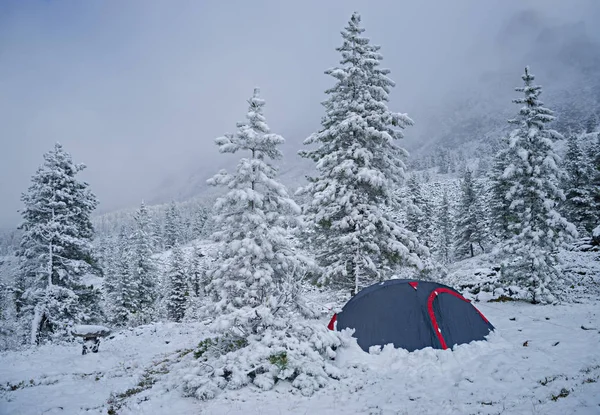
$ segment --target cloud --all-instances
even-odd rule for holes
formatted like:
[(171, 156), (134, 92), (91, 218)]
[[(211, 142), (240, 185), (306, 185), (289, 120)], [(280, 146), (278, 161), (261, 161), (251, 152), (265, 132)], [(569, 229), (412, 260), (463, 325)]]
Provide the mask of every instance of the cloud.
[(41, 1), (23, 2), (12, 0), (0, 3), (0, 193), (0, 226), (14, 226), (18, 221), (19, 195), (29, 185), (29, 179), (55, 141), (60, 141), (76, 160), (89, 166), (82, 174), (100, 199), (102, 211), (137, 204), (143, 198), (152, 199), (158, 185), (170, 177), (185, 177), (194, 171), (213, 173), (226, 162), (218, 153), (213, 138), (232, 130), (245, 113), (246, 101), (255, 86), (260, 86), (267, 101), (266, 113), (271, 129), (287, 137), (286, 154), (293, 155), (306, 135), (318, 128), (324, 91), (332, 82), (322, 71), (338, 63), (339, 32), (355, 9), (361, 12), (368, 36), (382, 47), (385, 65), (392, 69), (392, 78), (398, 83), (390, 102), (395, 110), (409, 113), (417, 122), (425, 110), (486, 66), (485, 56), (494, 56), (486, 47), (494, 45), (496, 35), (503, 22), (520, 9), (533, 8), (560, 22), (589, 18), (596, 9), (594, 1), (530, 1), (520, 2), (465, 0), (447, 2), (351, 1), (177, 1), (137, 1), (119, 2)]

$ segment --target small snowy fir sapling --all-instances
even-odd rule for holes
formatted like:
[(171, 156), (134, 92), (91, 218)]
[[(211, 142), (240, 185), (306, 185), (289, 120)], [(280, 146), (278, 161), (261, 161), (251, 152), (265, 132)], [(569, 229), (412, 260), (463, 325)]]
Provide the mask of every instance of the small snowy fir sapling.
[(503, 174), (511, 183), (505, 197), (510, 201), (509, 211), (514, 220), (509, 224), (510, 238), (501, 246), (504, 257), (502, 277), (505, 284), (519, 286), (528, 290), (528, 298), (534, 303), (554, 302), (561, 288), (561, 277), (555, 266), (557, 262), (557, 250), (578, 235), (575, 226), (569, 222), (558, 211), (559, 204), (564, 200), (564, 195), (559, 186), (561, 172), (559, 168), (559, 158), (554, 149), (554, 142), (563, 137), (554, 130), (547, 129), (546, 124), (554, 120), (551, 110), (545, 108), (539, 98), (541, 87), (534, 84), (534, 77), (527, 67), (523, 76), (524, 86), (515, 89), (524, 93), (524, 98), (514, 99), (515, 103), (523, 105), (517, 118), (510, 121), (518, 127), (510, 134), (509, 145), (515, 157), (512, 157)]
[[(228, 191), (215, 205), (217, 229), (212, 236), (220, 245), (220, 257), (209, 267), (207, 293), (208, 300), (207, 315), (214, 318), (213, 327), (218, 336), (203, 340), (194, 354), (196, 359), (191, 362), (191, 373), (184, 377), (184, 393), (203, 399), (213, 398), (222, 388), (235, 389), (251, 384), (263, 389), (271, 389), (277, 381), (288, 380), (304, 394), (309, 394), (323, 385), (335, 372), (328, 360), (335, 355), (333, 348), (339, 344), (338, 336), (330, 332), (319, 322), (294, 321), (295, 311), (301, 309), (297, 290), (307, 262), (295, 252), (290, 240), (290, 227), (297, 226), (300, 209), (288, 195), (286, 188), (277, 180), (278, 172), (271, 162), (282, 157), (278, 146), (285, 141), (280, 135), (271, 133), (263, 114), (264, 101), (259, 96), (259, 90), (255, 89), (249, 105), (246, 121), (238, 124), (238, 132), (216, 139), (220, 152), (227, 153), (243, 152), (247, 156), (240, 160), (235, 173), (221, 172), (209, 180), (209, 184), (225, 187)], [(200, 370), (207, 367), (214, 368), (207, 373)]]
[(44, 163), (32, 178), (32, 184), (22, 198), (25, 208), (21, 211), (24, 221), (20, 227), (23, 231), (19, 253), (21, 260), (18, 274), (17, 301), (21, 322), (30, 329), (30, 342), (35, 344), (48, 339), (66, 339), (69, 335), (69, 329), (73, 324), (88, 323), (100, 318), (98, 308), (100, 299), (96, 292), (82, 283), (82, 277), (87, 274), (100, 275), (91, 241), (94, 233), (90, 217), (98, 202), (86, 183), (77, 180), (76, 175), (86, 167), (74, 164), (70, 156), (58, 142), (52, 150), (44, 155)]
[[(186, 266), (182, 250), (179, 246), (175, 246), (172, 252), (168, 277), (167, 312), (170, 320), (178, 322), (181, 322), (185, 314), (186, 309), (186, 305), (189, 295), (186, 272)], [(174, 242), (177, 245), (177, 241)]]
[(326, 91), (328, 98), (323, 104), (325, 111), (321, 130), (304, 140), (306, 145), (317, 145), (313, 149), (301, 151), (300, 155), (315, 162), (318, 176), (309, 178), (309, 184), (299, 191), (310, 198), (305, 207), (306, 218), (311, 228), (311, 240), (318, 250), (317, 260), (324, 270), (320, 281), (352, 289), (356, 292), (363, 286), (388, 277), (398, 265), (407, 265), (422, 268), (421, 256), (428, 256), (428, 250), (421, 245), (414, 234), (393, 221), (385, 208), (394, 204), (393, 191), (404, 180), (406, 151), (396, 145), (395, 141), (403, 137), (402, 129), (414, 123), (407, 115), (392, 112), (387, 108), (388, 95), (394, 83), (388, 76), (390, 70), (379, 67), (382, 56), (379, 52), (380, 47), (370, 44), (370, 40), (362, 35), (361, 17), (355, 12), (342, 32), (343, 44), (337, 50), (343, 55), (339, 66), (325, 72), (335, 78), (336, 84)]

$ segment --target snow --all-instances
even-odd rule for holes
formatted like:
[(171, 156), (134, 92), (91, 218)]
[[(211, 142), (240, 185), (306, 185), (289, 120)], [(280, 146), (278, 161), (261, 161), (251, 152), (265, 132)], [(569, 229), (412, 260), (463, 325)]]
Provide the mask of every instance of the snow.
[(71, 332), (75, 335), (81, 336), (93, 334), (99, 336), (105, 336), (110, 334), (111, 330), (105, 326), (97, 325), (76, 325)]
[[(0, 353), (0, 414), (69, 413), (107, 413), (112, 392), (117, 395), (142, 383), (144, 372), (153, 376), (152, 386), (124, 398), (118, 414), (206, 413), (213, 414), (253, 414), (309, 413), (320, 414), (461, 414), (472, 413), (491, 414), (503, 412), (513, 414), (597, 414), (600, 410), (600, 354), (598, 350), (600, 339), (600, 304), (595, 300), (580, 304), (536, 306), (525, 303), (476, 303), (477, 308), (497, 327), (486, 342), (476, 342), (444, 351), (429, 348), (411, 353), (386, 347), (378, 353), (366, 354), (354, 343), (340, 349), (334, 364), (345, 374), (340, 381), (333, 380), (311, 397), (304, 397), (287, 383), (280, 383), (271, 391), (261, 392), (255, 387), (224, 391), (213, 400), (205, 402), (183, 397), (167, 373), (176, 364), (185, 364), (192, 354), (181, 356), (181, 350), (192, 348), (202, 339), (206, 327), (199, 323), (158, 323), (116, 333), (105, 341), (97, 354), (80, 355), (78, 344), (42, 346), (19, 352)], [(557, 397), (563, 388), (570, 393), (565, 397)]]

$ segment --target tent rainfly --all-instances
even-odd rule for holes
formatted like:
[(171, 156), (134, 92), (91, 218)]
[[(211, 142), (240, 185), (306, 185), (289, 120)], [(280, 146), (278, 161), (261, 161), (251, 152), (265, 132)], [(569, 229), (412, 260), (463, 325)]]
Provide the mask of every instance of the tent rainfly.
[(446, 349), (458, 344), (468, 343), (475, 340), (483, 340), (494, 328), (484, 315), (457, 291), (447, 286), (428, 281), (406, 280), (389, 280), (366, 287), (347, 302), (340, 313), (334, 315), (328, 326), (330, 330), (355, 329), (354, 336), (362, 349), (368, 352), (369, 348), (376, 345), (383, 346), (391, 343), (397, 348), (403, 348), (409, 351), (431, 347), (437, 349)]

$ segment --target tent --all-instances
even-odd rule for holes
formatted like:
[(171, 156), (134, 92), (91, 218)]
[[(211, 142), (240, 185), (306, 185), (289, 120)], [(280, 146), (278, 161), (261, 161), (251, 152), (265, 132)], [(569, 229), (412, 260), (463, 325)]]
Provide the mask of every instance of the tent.
[(388, 280), (363, 289), (347, 302), (340, 313), (333, 316), (328, 327), (331, 330), (355, 329), (354, 336), (362, 349), (368, 351), (370, 346), (393, 343), (396, 348), (403, 348), (409, 351), (430, 347), (437, 349), (446, 349), (457, 344), (469, 343), (474, 340), (484, 340), (486, 335), (495, 328), (489, 322), (471, 303), (455, 290), (447, 286), (428, 281), (406, 280)]

